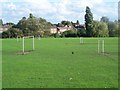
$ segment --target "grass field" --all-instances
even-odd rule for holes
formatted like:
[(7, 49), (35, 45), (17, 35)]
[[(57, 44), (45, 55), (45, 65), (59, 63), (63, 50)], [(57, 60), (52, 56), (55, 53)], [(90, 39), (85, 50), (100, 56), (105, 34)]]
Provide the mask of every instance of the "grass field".
[[(3, 39), (2, 42), (2, 64), (3, 68), (2, 77), (2, 87), (5, 88), (117, 88), (118, 86), (118, 38), (88, 38), (84, 38), (84, 43), (80, 44), (79, 38), (43, 38), (39, 41), (36, 37), (35, 42), (35, 51), (31, 51), (30, 54), (24, 55), (19, 55), (16, 53), (22, 51), (22, 40), (18, 40), (20, 41), (18, 43), (16, 39)], [(98, 54), (97, 51), (97, 43), (98, 39), (102, 40), (103, 39), (105, 40), (105, 54), (103, 55), (102, 53)], [(32, 40), (30, 39), (25, 39), (25, 50), (29, 52), (32, 48)], [(71, 53), (74, 52), (74, 54)]]

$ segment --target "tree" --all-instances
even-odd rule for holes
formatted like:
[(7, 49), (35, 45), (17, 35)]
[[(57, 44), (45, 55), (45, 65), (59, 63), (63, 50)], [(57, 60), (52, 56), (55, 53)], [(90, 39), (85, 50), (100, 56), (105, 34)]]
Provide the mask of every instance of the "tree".
[(11, 26), (16, 25), (14, 23), (10, 22), (5, 24)]
[(86, 30), (83, 28), (77, 30), (77, 35), (80, 37), (85, 37), (86, 35)]
[(70, 21), (61, 21), (61, 24), (65, 26), (67, 25), (68, 26), (72, 25)]
[(18, 30), (20, 29), (14, 28), (9, 28), (8, 30), (3, 32), (2, 34), (2, 38), (16, 38), (18, 36), (23, 36), (22, 31)]
[(120, 19), (118, 19), (119, 24), (120, 23)]
[(0, 26), (4, 25), (3, 24), (3, 22), (1, 18), (0, 20)]
[(99, 36), (101, 37), (105, 37), (109, 36), (109, 32), (107, 24), (105, 22), (101, 22), (98, 28), (99, 28)]
[(63, 32), (61, 36), (64, 37), (77, 37), (77, 33), (76, 30), (69, 30), (64, 32)]
[(50, 31), (50, 29), (52, 25), (51, 23), (46, 21), (46, 20), (42, 18), (38, 18), (34, 16), (31, 14), (30, 13), (29, 18), (23, 17), (18, 23), (15, 27), (20, 29), (21, 30), (22, 30), (24, 36), (34, 35), (35, 36), (41, 35), (42, 37), (44, 34), (43, 35), (44, 31), (46, 31), (45, 34), (49, 29)]
[(61, 23), (58, 23), (57, 26), (58, 27), (62, 27), (65, 26)]
[(93, 22), (93, 15), (89, 7), (87, 6), (86, 8), (85, 21), (86, 33), (88, 37), (94, 36), (93, 35), (93, 24), (92, 26)]
[(79, 21), (77, 19), (76, 24), (79, 25), (80, 25)]
[(35, 18), (28, 18), (27, 21), (27, 28), (30, 34), (36, 36), (37, 33), (35, 32), (38, 32), (39, 28), (39, 23), (38, 19), (33, 16)]
[(25, 30), (23, 29), (27, 28), (27, 22), (26, 17), (23, 17), (17, 24), (16, 26), (12, 26), (18, 28), (21, 30)]
[(118, 22), (118, 37), (120, 37), (120, 22)]
[(9, 33), (7, 31), (3, 31), (2, 34), (2, 38), (8, 38), (9, 37)]
[(50, 30), (45, 30), (44, 33), (44, 37), (49, 37), (51, 35)]
[(35, 18), (31, 12), (29, 15), (29, 18)]
[(103, 22), (108, 23), (109, 22), (109, 18), (104, 16), (103, 16), (100, 21)]
[(115, 36), (118, 36), (118, 23), (116, 22), (109, 22), (108, 24), (109, 36), (113, 36), (111, 37)]
[(96, 37), (104, 37), (109, 36), (109, 34), (108, 27), (106, 23), (97, 21), (93, 21), (93, 36)]
[(38, 27), (39, 25), (39, 31), (38, 29), (39, 32), (43, 31), (44, 32), (50, 30), (50, 29), (52, 25), (51, 23), (46, 21), (45, 19), (41, 18), (38, 19), (38, 25), (39, 23)]
[(18, 36), (22, 36), (22, 31), (18, 30), (20, 29), (15, 28), (11, 28), (9, 29), (8, 30), (9, 34), (10, 32), (10, 37), (12, 38), (16, 38)]

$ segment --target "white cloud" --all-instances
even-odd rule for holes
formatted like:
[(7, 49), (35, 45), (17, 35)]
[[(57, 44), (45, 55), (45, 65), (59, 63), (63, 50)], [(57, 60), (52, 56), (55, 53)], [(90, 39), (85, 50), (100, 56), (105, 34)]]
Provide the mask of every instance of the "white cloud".
[[(45, 13), (55, 12), (56, 10), (57, 9), (53, 8), (52, 4), (47, 0), (39, 1), (41, 0), (34, 0), (36, 1), (30, 0), (25, 0), (26, 4), (28, 5), (29, 9), (33, 11), (38, 12), (41, 14), (42, 13), (47, 14)], [(30, 6), (30, 7), (29, 8), (29, 6)]]
[(6, 2), (23, 2), (23, 0), (0, 0), (0, 2), (3, 2), (1, 3)]
[(81, 8), (85, 8), (87, 6), (91, 7), (91, 8), (95, 6), (103, 3), (103, 0), (78, 0), (73, 2), (76, 3), (77, 7)]
[(2, 18), (2, 9), (0, 7), (0, 18)]
[(56, 8), (58, 7), (58, 9), (57, 9), (59, 14), (66, 15), (72, 14), (71, 13), (70, 9), (69, 11), (67, 7), (70, 3), (69, 0), (62, 0), (59, 4), (58, 2), (58, 6)]
[(13, 10), (16, 10), (16, 5), (12, 3), (11, 3), (7, 5), (7, 7)]
[[(102, 16), (104, 15), (114, 19), (117, 15), (117, 9), (116, 4), (112, 4), (112, 7), (108, 5), (111, 3), (105, 3), (104, 0), (61, 0), (57, 1), (54, 3), (49, 0), (19, 0), (21, 2), (17, 2), (16, 1), (19, 1), (17, 0), (0, 0), (3, 2), (8, 2), (10, 3), (5, 4), (3, 8), (3, 18), (9, 18), (10, 15), (12, 20), (12, 18), (19, 18), (24, 16), (28, 16), (29, 13), (33, 13), (34, 15), (38, 17), (42, 17), (50, 21), (55, 22), (60, 22), (62, 20), (74, 20), (72, 21), (80, 20), (80, 23), (84, 23), (84, 17), (86, 5), (90, 7), (92, 12), (94, 16), (94, 19), (98, 19), (97, 20)], [(11, 2), (9, 1), (13, 1)]]
[(101, 17), (101, 16), (97, 14), (93, 14), (94, 18), (94, 20), (98, 20), (99, 21)]
[[(107, 3), (103, 2), (105, 3), (103, 3), (97, 7), (93, 9), (94, 12), (93, 13), (98, 17), (107, 16), (107, 17), (111, 19), (109, 20), (113, 20), (117, 19), (118, 14), (117, 3), (111, 3), (113, 4)], [(95, 17), (95, 16), (94, 15), (94, 17)]]
[(0, 2), (8, 2), (9, 1), (10, 3), (10, 0), (0, 0)]

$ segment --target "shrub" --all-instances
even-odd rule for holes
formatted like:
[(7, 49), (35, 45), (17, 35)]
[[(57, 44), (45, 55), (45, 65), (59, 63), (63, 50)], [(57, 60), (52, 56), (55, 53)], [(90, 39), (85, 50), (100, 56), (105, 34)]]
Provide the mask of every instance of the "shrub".
[(63, 32), (61, 36), (64, 37), (77, 37), (77, 31), (73, 30), (69, 30), (64, 32)]

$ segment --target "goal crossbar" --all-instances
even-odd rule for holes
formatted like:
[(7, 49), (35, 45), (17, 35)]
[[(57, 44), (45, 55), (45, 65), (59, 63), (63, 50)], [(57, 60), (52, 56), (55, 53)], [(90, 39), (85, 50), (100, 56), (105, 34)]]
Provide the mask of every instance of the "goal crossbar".
[(25, 36), (22, 38), (34, 38), (34, 36)]

